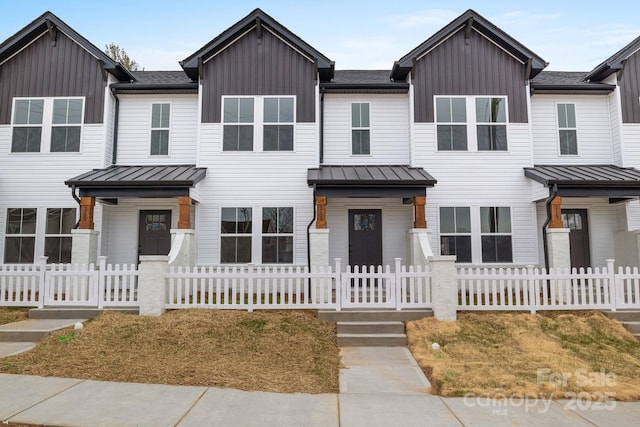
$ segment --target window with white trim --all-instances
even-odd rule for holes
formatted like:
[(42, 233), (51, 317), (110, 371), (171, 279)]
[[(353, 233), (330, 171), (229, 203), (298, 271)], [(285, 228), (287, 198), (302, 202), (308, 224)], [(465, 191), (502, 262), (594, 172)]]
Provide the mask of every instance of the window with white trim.
[(294, 224), (293, 211), (293, 207), (266, 207), (262, 209), (262, 263), (293, 263), (294, 232), (293, 230)]
[(436, 100), (436, 114), (435, 114), (437, 133), (437, 145), (439, 151), (467, 151), (467, 131), (466, 98), (460, 98), (438, 97)]
[(264, 114), (263, 117), (263, 151), (293, 151), (294, 127), (294, 100), (290, 97), (282, 97), (280, 98), (264, 98), (263, 109)]
[(472, 249), (471, 226), (470, 207), (440, 207), (440, 246), (442, 255), (457, 255), (457, 262), (472, 262)]
[(254, 98), (250, 97), (242, 98), (228, 97), (223, 99), (223, 151), (253, 151), (254, 141)]
[(80, 152), (81, 129), (83, 104), (83, 99), (53, 99), (53, 106), (51, 136), (51, 143), (50, 152)]
[(352, 155), (370, 155), (370, 103), (351, 103), (352, 129)]
[(236, 208), (221, 208), (221, 230), (220, 261), (222, 264), (233, 263), (250, 263), (252, 259), (252, 208), (246, 207), (240, 207)]
[(76, 208), (47, 208), (46, 213), (46, 221), (45, 240), (44, 255), (48, 257), (47, 263), (71, 263), (72, 236), (71, 233), (76, 221)]
[(43, 126), (44, 99), (16, 99), (14, 102), (13, 129), (11, 151), (15, 153), (18, 152), (40, 152)]
[(475, 101), (477, 132), (477, 142), (479, 151), (507, 151), (506, 111), (506, 99), (498, 97), (484, 98), (486, 97), (477, 97)]
[(560, 153), (562, 155), (578, 155), (577, 144), (577, 132), (576, 121), (575, 104), (566, 104), (557, 104), (558, 129)]
[(513, 262), (512, 239), (511, 213), (509, 207), (480, 207), (481, 236), (482, 256), (482, 262)]
[(35, 243), (36, 231), (37, 209), (33, 208), (7, 208), (5, 239), (4, 263), (33, 263), (35, 258)]
[(168, 155), (169, 151), (169, 139), (170, 117), (170, 103), (152, 103), (151, 126), (150, 155)]

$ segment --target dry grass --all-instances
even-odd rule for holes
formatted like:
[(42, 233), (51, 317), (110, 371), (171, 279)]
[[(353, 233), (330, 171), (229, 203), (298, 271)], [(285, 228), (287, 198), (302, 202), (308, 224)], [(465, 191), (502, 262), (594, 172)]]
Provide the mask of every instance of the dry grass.
[[(433, 384), (436, 393), (445, 396), (455, 396), (469, 393), (498, 396), (523, 395), (559, 398), (574, 396), (579, 393), (589, 393), (597, 399), (610, 392), (616, 400), (640, 400), (640, 343), (619, 322), (610, 320), (600, 312), (521, 314), (523, 313), (459, 313), (457, 322), (444, 322), (429, 318), (408, 322), (407, 329), (410, 350)], [(440, 345), (440, 350), (434, 351), (431, 346), (435, 342)]]
[(27, 319), (28, 313), (29, 308), (19, 307), (0, 307), (0, 325), (11, 323)]
[(145, 317), (107, 312), (85, 324), (85, 329), (75, 331), (70, 329), (50, 334), (31, 352), (0, 360), (0, 372), (9, 373), (129, 382), (226, 387), (247, 390), (312, 393), (333, 393), (338, 391), (339, 350), (335, 342), (335, 326), (327, 322), (319, 321), (312, 312), (293, 311), (279, 312), (253, 312), (210, 310), (180, 310), (167, 313), (159, 317)]

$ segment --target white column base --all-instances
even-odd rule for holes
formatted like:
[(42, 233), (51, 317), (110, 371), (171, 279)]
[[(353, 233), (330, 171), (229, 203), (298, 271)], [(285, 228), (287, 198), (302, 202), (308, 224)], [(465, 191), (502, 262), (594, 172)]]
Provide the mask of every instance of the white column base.
[[(329, 243), (330, 229), (313, 229), (312, 227), (309, 231), (310, 267), (329, 267)], [(311, 279), (311, 294), (315, 303), (326, 303), (330, 301), (331, 297), (331, 293), (322, 279)]]
[(160, 256), (156, 255), (148, 256), (140, 256), (138, 287), (139, 315), (158, 316), (162, 314), (166, 311), (166, 304), (168, 292), (166, 284), (166, 273), (169, 271), (168, 256)]
[(571, 268), (571, 261), (569, 237), (570, 229), (566, 228), (550, 228), (546, 230), (547, 236), (547, 248), (548, 252), (549, 268), (557, 269), (558, 268)]
[(409, 253), (408, 265), (418, 266), (426, 266), (429, 262), (429, 257), (433, 257), (433, 254), (431, 246), (431, 239), (432, 231), (429, 229), (413, 228), (408, 231)]
[(455, 266), (456, 256), (439, 256), (429, 258), (429, 265), (431, 273), (432, 303), (432, 307), (435, 319), (447, 321), (454, 321), (457, 319), (458, 297), (457, 271)]
[(99, 231), (88, 229), (71, 229), (72, 237), (72, 244), (71, 263), (81, 265), (97, 264), (98, 243)]

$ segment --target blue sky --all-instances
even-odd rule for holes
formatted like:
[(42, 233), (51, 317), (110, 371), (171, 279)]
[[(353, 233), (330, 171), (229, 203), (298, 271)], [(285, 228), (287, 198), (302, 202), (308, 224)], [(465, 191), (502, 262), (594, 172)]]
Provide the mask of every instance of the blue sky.
[(97, 2), (86, 0), (0, 0), (0, 40), (4, 40), (48, 9), (101, 49), (109, 42), (117, 43), (146, 70), (179, 70), (178, 62), (196, 50), (257, 7), (263, 10), (335, 62), (337, 69), (390, 69), (394, 60), (398, 59), (467, 9), (472, 8), (549, 62), (548, 70), (579, 71), (590, 69), (640, 35), (640, 0), (621, 0), (610, 3), (598, 3), (563, 1), (455, 1), (404, 0), (397, 2), (372, 0), (368, 1), (331, 0), (319, 1), (194, 1), (136, 0), (129, 2)]

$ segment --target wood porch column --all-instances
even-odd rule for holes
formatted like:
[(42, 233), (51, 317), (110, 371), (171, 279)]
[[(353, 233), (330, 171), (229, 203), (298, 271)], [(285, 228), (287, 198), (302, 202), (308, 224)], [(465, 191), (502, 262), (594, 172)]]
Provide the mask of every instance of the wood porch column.
[(178, 196), (179, 212), (178, 229), (191, 229), (191, 224), (190, 220), (191, 214), (191, 198), (188, 196)]
[(326, 212), (327, 196), (316, 196), (315, 200), (316, 210), (316, 229), (326, 229), (327, 227), (326, 216)]
[(83, 229), (94, 230), (94, 210), (96, 201), (95, 197), (82, 197), (80, 204), (80, 216), (79, 229)]
[(561, 196), (556, 196), (552, 201), (550, 207), (550, 221), (548, 225), (549, 228), (563, 228), (563, 224), (561, 212), (562, 198)]
[(418, 228), (425, 229), (427, 228), (426, 215), (425, 217), (426, 196), (417, 196), (413, 198), (414, 212), (414, 228)]

